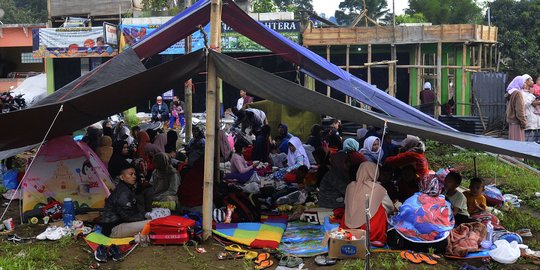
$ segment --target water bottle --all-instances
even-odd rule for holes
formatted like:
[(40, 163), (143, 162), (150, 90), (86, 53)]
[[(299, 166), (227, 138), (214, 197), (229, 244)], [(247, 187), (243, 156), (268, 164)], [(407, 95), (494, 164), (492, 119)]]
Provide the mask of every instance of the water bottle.
[(486, 228), (487, 233), (486, 234), (486, 238), (481, 242), (481, 246), (486, 249), (490, 249), (493, 244), (492, 242), (493, 238), (494, 227), (493, 226), (491, 222), (492, 221), (488, 221)]
[(66, 198), (64, 199), (63, 208), (63, 218), (64, 226), (69, 227), (71, 227), (73, 222), (75, 218), (75, 209), (73, 201), (71, 198)]

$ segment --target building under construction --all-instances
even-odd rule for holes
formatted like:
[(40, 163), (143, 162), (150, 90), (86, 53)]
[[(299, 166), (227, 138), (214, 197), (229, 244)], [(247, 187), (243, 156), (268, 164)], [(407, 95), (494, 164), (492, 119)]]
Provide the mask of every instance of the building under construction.
[[(445, 105), (452, 98), (455, 103), (452, 114), (465, 116), (470, 115), (473, 105), (471, 84), (471, 74), (486, 71), (494, 72), (498, 70), (498, 60), (500, 56), (497, 46), (497, 27), (472, 24), (438, 25), (421, 24), (408, 24), (410, 25), (386, 26), (350, 27), (345, 28), (331, 27), (319, 28), (307, 27), (303, 34), (303, 44), (335, 64), (407, 103), (413, 106), (419, 106), (419, 92), (425, 82), (432, 82), (439, 105)], [(317, 85), (318, 91), (334, 95), (330, 89), (321, 89), (322, 85)], [(436, 106), (435, 116), (441, 114), (441, 106)], [(350, 98), (345, 98), (347, 102), (351, 102)], [(358, 17), (353, 24), (358, 23)], [(443, 108), (442, 113), (447, 114)]]

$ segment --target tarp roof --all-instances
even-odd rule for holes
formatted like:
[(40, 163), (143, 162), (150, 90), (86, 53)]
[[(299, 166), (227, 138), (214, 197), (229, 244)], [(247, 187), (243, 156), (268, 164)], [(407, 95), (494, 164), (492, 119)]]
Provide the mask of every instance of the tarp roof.
[[(393, 117), (354, 107), (306, 88), (287, 80), (225, 55), (211, 51), (210, 56), (214, 61), (218, 75), (221, 79), (238, 88), (250, 89), (250, 92), (262, 98), (300, 109), (333, 116), (340, 119), (382, 127), (386, 122), (388, 130), (406, 134), (410, 134), (445, 143), (511, 156), (536, 159), (540, 159), (540, 144), (532, 142), (524, 142), (488, 137), (421, 125)], [(274, 91), (278, 88), (282, 91)], [(267, 85), (272, 85), (271, 89)]]
[[(284, 58), (300, 66), (302, 71), (321, 82), (341, 92), (390, 115), (416, 123), (421, 123), (436, 127), (452, 130), (454, 129), (408, 105), (345, 71), (301, 45), (297, 44), (253, 19), (236, 5), (232, 0), (223, 0), (222, 21), (240, 33)], [(138, 55), (142, 58), (148, 57), (165, 49), (195, 31), (197, 24), (206, 24), (209, 20), (210, 0), (200, 0), (194, 5), (176, 16), (137, 44), (133, 46)]]
[[(70, 134), (75, 130), (85, 127), (116, 113), (130, 108), (138, 104), (140, 100), (148, 100), (172, 88), (179, 83), (187, 80), (205, 69), (205, 53), (201, 50), (155, 67), (145, 71), (139, 59), (131, 49), (114, 58), (101, 68), (101, 72), (95, 72), (80, 78), (41, 101), (38, 105), (28, 109), (0, 114), (0, 123), (11, 132), (0, 132), (0, 150), (23, 147), (41, 142), (62, 104), (64, 109), (58, 114), (58, 118), (50, 131), (49, 138)], [(123, 75), (122, 79), (115, 76), (119, 74)]]

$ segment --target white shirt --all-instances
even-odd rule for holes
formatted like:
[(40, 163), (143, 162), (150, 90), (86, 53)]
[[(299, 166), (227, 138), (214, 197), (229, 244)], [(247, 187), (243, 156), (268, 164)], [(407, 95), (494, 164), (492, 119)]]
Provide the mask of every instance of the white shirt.
[(237, 102), (237, 106), (236, 106), (238, 110), (242, 109), (243, 105), (244, 105), (244, 101), (243, 97), (240, 97)]
[(248, 111), (255, 113), (253, 114), (260, 119), (262, 124), (264, 124), (266, 119), (266, 114), (262, 110), (251, 108), (249, 108), (245, 110)]
[(535, 130), (540, 129), (540, 115), (536, 114), (535, 112), (536, 110), (532, 103), (536, 98), (537, 97), (532, 94), (526, 91), (522, 92), (524, 100), (525, 111), (525, 115), (527, 120), (527, 124), (525, 130)]

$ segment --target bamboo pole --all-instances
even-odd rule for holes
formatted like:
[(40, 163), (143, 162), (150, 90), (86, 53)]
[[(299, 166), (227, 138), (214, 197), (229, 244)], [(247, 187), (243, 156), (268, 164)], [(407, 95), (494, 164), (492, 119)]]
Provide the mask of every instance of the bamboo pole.
[[(347, 45), (346, 48), (346, 70), (349, 74), (350, 67), (349, 69), (350, 63), (350, 45)], [(345, 100), (345, 101), (347, 104), (351, 104), (350, 99), (350, 98), (347, 94)]]
[[(216, 74), (216, 67), (211, 57), (208, 62), (208, 71), (206, 105), (206, 138), (204, 162), (204, 178), (203, 209), (203, 239), (206, 240), (211, 236), (212, 230), (212, 216), (214, 169), (214, 159), (215, 151), (214, 146), (216, 138), (215, 130), (216, 122), (216, 105), (218, 82)], [(221, 25), (221, 19), (220, 14), (221, 6), (221, 0), (211, 0), (210, 28), (210, 49), (219, 49), (220, 45)]]
[[(396, 72), (397, 72), (396, 66), (397, 58), (397, 53), (396, 51), (397, 49), (395, 44), (391, 44), (391, 61), (394, 63), (389, 64), (388, 69), (389, 67), (389, 76), (390, 74), (393, 76), (389, 77), (389, 82), (391, 77), (392, 78), (391, 85), (390, 83), (389, 87), (391, 86), (389, 93), (393, 96), (395, 96), (396, 90), (396, 86), (395, 77), (397, 76)], [(395, 25), (394, 27), (394, 43), (395, 41)]]
[(389, 63), (388, 66), (389, 86), (388, 84), (389, 94), (390, 95), (395, 97), (395, 77), (394, 79), (395, 71), (394, 73), (395, 69), (394, 66), (396, 65), (393, 63)]
[[(466, 45), (467, 44), (463, 43), (462, 48), (462, 70), (461, 93), (461, 97), (460, 114), (463, 115), (465, 114), (465, 104), (464, 106), (466, 99), (465, 100), (466, 87), (466, 78), (467, 76), (466, 71), (467, 51)], [(457, 104), (457, 97), (456, 99), (455, 98)], [(456, 109), (456, 114), (457, 112), (457, 107)]]
[[(192, 106), (193, 86), (192, 79), (190, 79), (185, 83), (184, 94), (184, 107), (185, 124), (184, 128), (185, 130), (184, 143), (188, 143), (192, 136)], [(185, 40), (185, 54), (191, 53), (192, 49), (191, 43), (192, 41), (191, 35), (188, 35)], [(186, 9), (192, 5), (192, 0), (186, 0)]]
[[(368, 63), (371, 63), (372, 59), (372, 45), (370, 44), (368, 44)], [(368, 66), (367, 71), (367, 81), (370, 85), (371, 83), (371, 66)]]
[(477, 60), (477, 65), (481, 67), (482, 67), (482, 54), (483, 54), (482, 52), (483, 48), (482, 44), (480, 44), (478, 45)]
[(420, 67), (420, 66), (423, 62), (421, 50), (421, 45), (419, 42), (418, 46), (417, 57), (417, 62), (416, 62), (418, 66), (417, 71), (417, 79), (416, 77), (417, 83), (417, 91), (415, 99), (416, 99), (416, 103), (417, 105), (420, 104), (419, 94), (422, 89), (422, 85), (421, 87), (422, 82), (423, 68)]
[(436, 99), (435, 109), (434, 116), (436, 120), (440, 114), (441, 95), (442, 81), (442, 42), (438, 42), (437, 45), (437, 80)]
[[(330, 61), (330, 45), (327, 45), (326, 50), (326, 58), (329, 63)], [(330, 97), (331, 95), (331, 90), (330, 86), (327, 86), (327, 96)]]

